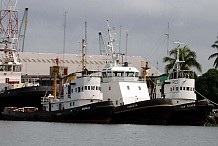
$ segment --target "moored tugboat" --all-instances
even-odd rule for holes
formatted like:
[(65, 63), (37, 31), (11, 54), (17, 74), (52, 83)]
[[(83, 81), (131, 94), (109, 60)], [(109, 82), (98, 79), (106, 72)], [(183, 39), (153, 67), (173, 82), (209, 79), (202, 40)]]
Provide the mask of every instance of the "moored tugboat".
[[(96, 76), (92, 75), (98, 71), (88, 71), (85, 67), (84, 62), (82, 66), (82, 71), (80, 72), (81, 76), (76, 76), (72, 77), (73, 74), (65, 78), (68, 78), (63, 86), (63, 96), (56, 96), (56, 78), (60, 72), (59, 62), (57, 58), (56, 61), (57, 65), (53, 66), (54, 76), (54, 84), (53, 88), (54, 90), (53, 95), (46, 96), (42, 97), (41, 102), (43, 109), (32, 112), (25, 112), (21, 111), (13, 112), (8, 112), (8, 109), (14, 109), (7, 107), (2, 114), (7, 121), (11, 119), (16, 120), (44, 121), (61, 122), (85, 123), (110, 123), (113, 114), (114, 108), (112, 101), (107, 100), (103, 102), (103, 95), (101, 91), (100, 84), (101, 79), (100, 76)], [(85, 45), (83, 40), (83, 50)], [(19, 115), (23, 115), (23, 119), (19, 117), (22, 117)], [(82, 56), (84, 57), (84, 53)], [(17, 114), (17, 119), (16, 117)]]
[[(159, 93), (155, 92), (155, 96), (150, 96), (148, 91), (147, 82), (139, 80), (139, 72), (136, 68), (128, 66), (128, 63), (119, 63), (120, 53), (115, 53), (113, 46), (113, 40), (111, 34), (111, 29), (108, 24), (109, 41), (108, 46), (111, 51), (112, 59), (112, 63), (106, 65), (102, 72), (102, 79), (101, 86), (104, 97), (104, 101), (108, 99), (112, 101), (115, 107), (115, 111), (113, 116), (112, 123), (127, 124), (144, 124), (167, 125), (204, 125), (210, 112), (212, 109), (213, 105), (206, 100), (198, 101), (196, 100), (196, 96), (194, 90), (194, 79), (188, 78), (185, 76), (173, 76), (175, 77), (170, 76), (169, 79), (164, 82), (164, 84), (156, 88), (157, 91), (162, 91)], [(181, 61), (177, 60), (175, 65), (176, 69), (176, 73), (171, 73), (173, 74), (184, 75), (180, 69), (179, 71), (179, 64)]]

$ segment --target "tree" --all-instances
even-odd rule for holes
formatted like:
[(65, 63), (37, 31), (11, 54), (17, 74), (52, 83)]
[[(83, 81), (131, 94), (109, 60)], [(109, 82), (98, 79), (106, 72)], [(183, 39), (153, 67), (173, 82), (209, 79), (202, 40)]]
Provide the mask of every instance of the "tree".
[[(197, 69), (198, 71), (202, 72), (201, 66), (202, 65), (198, 63), (196, 59), (197, 57), (196, 53), (192, 51), (191, 50), (189, 47), (185, 46), (181, 48), (179, 48), (179, 59), (181, 61), (185, 61), (181, 64), (180, 69), (183, 70), (189, 70), (193, 67)], [(165, 72), (169, 73), (167, 72), (172, 69), (173, 69), (173, 67), (176, 61), (177, 55), (177, 50), (178, 48), (176, 48), (174, 49), (169, 52), (171, 54), (169, 55), (174, 57), (166, 57), (163, 58), (163, 62), (168, 62), (168, 63), (165, 67)]]
[[(199, 93), (205, 97), (213, 101), (214, 102), (218, 103), (218, 70), (214, 69), (209, 69), (208, 71), (201, 76), (196, 79), (195, 88), (197, 92), (198, 93)], [(197, 93), (197, 98), (200, 99), (204, 99), (198, 94)]]
[[(209, 56), (208, 60), (212, 59), (210, 58), (215, 58), (216, 56), (216, 58), (213, 65), (215, 68), (218, 68), (218, 53), (217, 51), (216, 53), (213, 54)], [(217, 39), (211, 47), (214, 48), (216, 48), (218, 52), (218, 49), (218, 37), (217, 35)]]

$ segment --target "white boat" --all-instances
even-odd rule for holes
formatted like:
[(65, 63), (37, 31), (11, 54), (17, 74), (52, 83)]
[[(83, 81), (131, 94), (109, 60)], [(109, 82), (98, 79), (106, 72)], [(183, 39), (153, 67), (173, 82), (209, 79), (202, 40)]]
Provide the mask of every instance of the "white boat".
[[(1, 22), (0, 29), (0, 112), (3, 111), (4, 107), (13, 106), (23, 107), (24, 106), (35, 106), (40, 108), (40, 100), (42, 96), (51, 91), (51, 88), (44, 86), (39, 86), (39, 83), (32, 79), (27, 82), (22, 82), (21, 76), (22, 74), (21, 70), (22, 68), (22, 64), (19, 58), (19, 54), (17, 49), (18, 47), (18, 21), (17, 0), (4, 0), (0, 2), (2, 6), (0, 12), (0, 24)], [(32, 80), (34, 82), (28, 82)], [(1, 113), (0, 116), (1, 119)]]
[[(212, 108), (212, 106), (206, 101), (196, 101), (196, 97), (194, 91), (194, 80), (189, 78), (178, 78), (180, 79), (171, 78), (165, 82), (164, 87), (165, 88), (160, 91), (164, 92), (164, 96), (158, 96), (159, 92), (156, 96), (149, 96), (147, 84), (144, 80), (142, 81), (139, 80), (139, 72), (136, 68), (128, 66), (128, 63), (119, 62), (119, 53), (115, 53), (113, 46), (113, 39), (111, 33), (111, 29), (108, 24), (109, 41), (108, 46), (111, 51), (112, 59), (112, 63), (106, 65), (102, 72), (102, 80), (101, 87), (103, 94), (105, 100), (112, 100), (115, 107), (114, 117), (113, 115), (112, 123), (142, 124), (163, 124), (165, 125), (169, 124), (180, 125), (203, 125), (206, 121), (208, 115)], [(180, 72), (179, 75), (187, 75), (187, 74)], [(157, 92), (160, 88), (157, 87)], [(176, 66), (180, 66), (177, 63)], [(180, 62), (178, 59), (178, 63)], [(175, 70), (178, 72), (179, 70)]]
[[(8, 107), (7, 107), (2, 114), (3, 114), (5, 119), (22, 120), (41, 121), (64, 122), (90, 123), (110, 123), (113, 114), (114, 108), (112, 101), (106, 100), (104, 101), (100, 86), (101, 78), (100, 76), (95, 76), (92, 74), (99, 71), (88, 71), (85, 66), (84, 61), (84, 54), (82, 54), (82, 70), (81, 72), (73, 73), (66, 77), (65, 76), (66, 81), (63, 85), (63, 94), (56, 95), (56, 79), (61, 73), (59, 62), (60, 63), (58, 59), (56, 59), (56, 64), (53, 68), (54, 83), (53, 84), (53, 95), (45, 96), (41, 98), (42, 110), (37, 110), (39, 111), (28, 113), (30, 112), (8, 112), (8, 109), (13, 109)], [(84, 50), (85, 44), (83, 39), (83, 45), (82, 50)], [(78, 73), (82, 76), (76, 76), (77, 73)]]
[[(69, 78), (63, 86), (63, 96), (57, 98), (54, 96), (50, 95), (46, 97), (42, 97), (42, 103), (44, 112), (52, 115), (52, 121), (74, 122), (91, 123), (109, 123), (112, 117), (114, 107), (111, 101), (107, 100), (103, 100), (103, 96), (100, 85), (101, 80), (100, 76), (95, 76), (92, 74), (99, 71), (90, 71), (86, 69), (84, 61), (84, 56), (85, 40), (83, 40), (82, 47), (82, 71), (80, 72), (81, 76), (76, 76)], [(57, 74), (59, 68), (57, 63), (56, 70), (55, 68)], [(54, 95), (56, 92), (54, 90)]]
[(177, 57), (176, 61), (172, 70), (167, 77), (167, 79), (162, 81), (161, 82), (159, 78), (156, 82), (158, 82), (157, 86), (156, 87), (156, 97), (159, 98), (164, 98), (171, 99), (173, 105), (179, 105), (188, 103), (192, 103), (196, 101), (197, 100), (195, 92), (195, 85), (194, 72), (190, 70), (181, 70), (180, 68), (181, 64), (185, 61), (180, 61), (179, 58), (179, 48), (180, 44), (178, 41), (177, 52)]

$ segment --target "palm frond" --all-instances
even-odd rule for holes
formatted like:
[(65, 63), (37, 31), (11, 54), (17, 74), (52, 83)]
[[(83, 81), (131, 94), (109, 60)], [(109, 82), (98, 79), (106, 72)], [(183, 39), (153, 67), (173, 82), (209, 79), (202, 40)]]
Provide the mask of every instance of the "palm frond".
[[(195, 68), (199, 71), (202, 72), (201, 64), (197, 62), (196, 57), (197, 59), (197, 56), (195, 52), (191, 51), (191, 49), (187, 46), (183, 46), (185, 47), (179, 48), (179, 59), (180, 61), (184, 61), (181, 65), (180, 69), (183, 70), (190, 70), (192, 66), (193, 67)], [(168, 63), (165, 67), (165, 71), (167, 72), (172, 69), (175, 63), (177, 55), (177, 48), (173, 49), (169, 52), (171, 57), (165, 57), (163, 58), (163, 62), (168, 62)]]
[(208, 60), (215, 57), (218, 57), (218, 53), (213, 53), (215, 54), (210, 55), (208, 59)]

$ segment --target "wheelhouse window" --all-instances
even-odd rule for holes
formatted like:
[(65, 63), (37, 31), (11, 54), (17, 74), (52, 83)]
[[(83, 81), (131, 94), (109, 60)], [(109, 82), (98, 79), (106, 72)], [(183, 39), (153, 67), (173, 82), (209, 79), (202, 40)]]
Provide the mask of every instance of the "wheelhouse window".
[(108, 77), (111, 77), (112, 76), (111, 72), (107, 72)]
[(124, 76), (124, 72), (119, 72), (115, 71), (114, 73), (113, 71), (113, 76), (116, 77), (123, 77)]
[(139, 77), (139, 73), (137, 72), (135, 72), (135, 77)]
[(106, 72), (102, 72), (102, 77), (105, 78), (107, 77)]
[(134, 72), (126, 72), (126, 75), (129, 77), (134, 77)]

